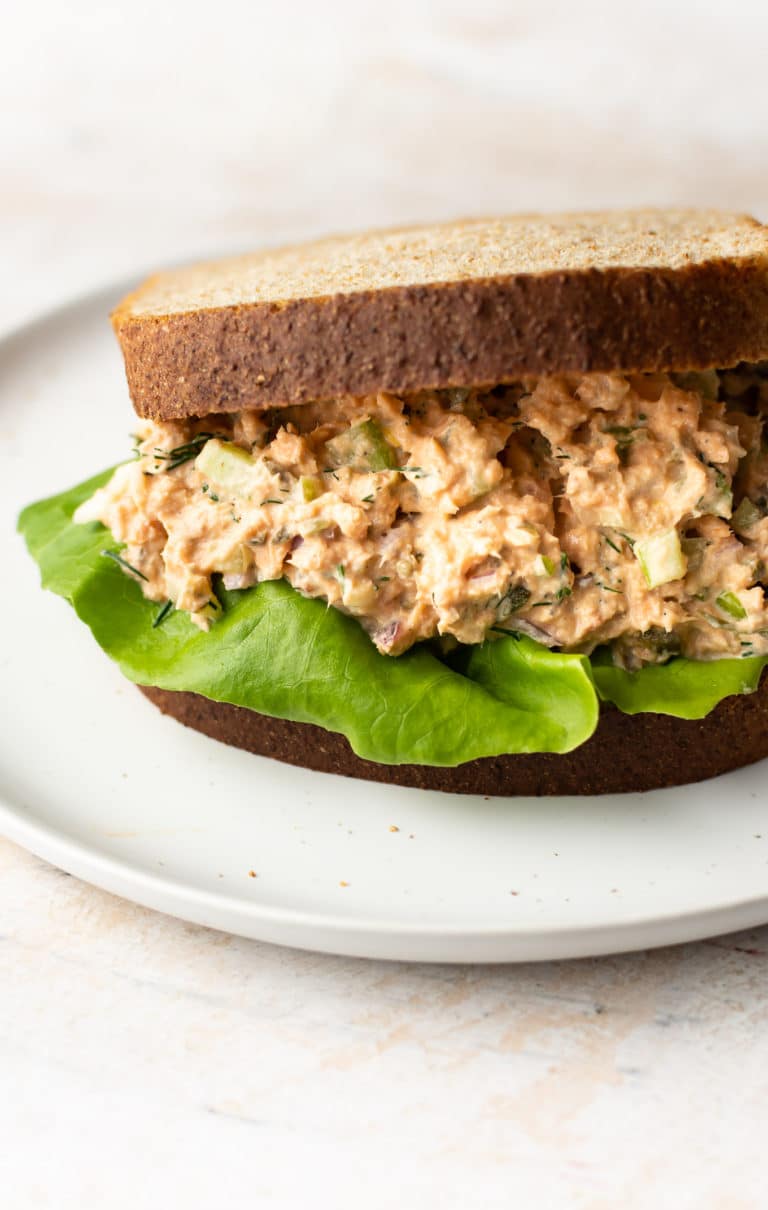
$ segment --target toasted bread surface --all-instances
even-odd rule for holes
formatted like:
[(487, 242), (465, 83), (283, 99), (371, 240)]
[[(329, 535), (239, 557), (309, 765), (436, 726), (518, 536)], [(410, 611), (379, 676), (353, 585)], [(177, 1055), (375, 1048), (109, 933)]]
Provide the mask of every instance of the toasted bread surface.
[(310, 769), (381, 782), (449, 792), (501, 796), (581, 795), (642, 791), (700, 781), (768, 757), (768, 677), (754, 694), (726, 698), (705, 719), (689, 721), (658, 714), (627, 715), (614, 708), (603, 709), (596, 732), (585, 744), (565, 755), (514, 755), (476, 760), (450, 769), (413, 765), (382, 765), (356, 757), (344, 736), (312, 725), (271, 718), (243, 708), (214, 702), (198, 695), (141, 687), (142, 692), (163, 712), (217, 740), (251, 752)]
[(749, 217), (708, 210), (641, 210), (573, 215), (522, 215), (340, 237), (158, 274), (124, 300), (112, 315), (137, 413), (166, 419), (305, 402), (342, 395), (503, 382), (523, 374), (720, 367), (768, 357), (768, 229)]

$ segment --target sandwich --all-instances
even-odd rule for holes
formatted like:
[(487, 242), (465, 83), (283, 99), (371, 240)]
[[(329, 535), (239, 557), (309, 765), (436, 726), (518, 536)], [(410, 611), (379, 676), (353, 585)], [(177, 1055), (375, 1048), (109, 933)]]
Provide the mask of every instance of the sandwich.
[(706, 210), (645, 210), (476, 220), (342, 237), (157, 274), (122, 301), (112, 316), (135, 413), (132, 457), (86, 482), (24, 509), (19, 525), (47, 587), (65, 597), (105, 651), (161, 711), (217, 740), (311, 769), (406, 785), (487, 795), (600, 793), (648, 789), (706, 778), (768, 756), (768, 687), (759, 683), (768, 653), (768, 229), (752, 218)]

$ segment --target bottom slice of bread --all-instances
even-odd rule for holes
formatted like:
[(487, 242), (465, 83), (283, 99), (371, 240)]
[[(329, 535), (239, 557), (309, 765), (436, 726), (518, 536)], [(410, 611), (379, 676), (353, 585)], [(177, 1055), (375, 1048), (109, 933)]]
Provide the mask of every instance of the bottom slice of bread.
[(703, 780), (768, 757), (768, 678), (764, 678), (757, 693), (724, 699), (704, 720), (688, 721), (661, 714), (626, 715), (613, 708), (604, 709), (594, 736), (579, 748), (565, 755), (511, 755), (480, 759), (450, 769), (416, 765), (383, 765), (356, 757), (345, 738), (316, 726), (268, 717), (244, 708), (215, 702), (198, 695), (140, 686), (142, 692), (164, 713), (216, 740), (304, 768), (386, 783), (451, 792), (498, 796), (599, 794), (647, 790)]

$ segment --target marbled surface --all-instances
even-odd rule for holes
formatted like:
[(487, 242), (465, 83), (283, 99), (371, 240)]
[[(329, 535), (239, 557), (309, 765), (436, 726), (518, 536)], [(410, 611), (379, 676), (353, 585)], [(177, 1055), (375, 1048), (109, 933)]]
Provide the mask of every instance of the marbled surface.
[[(768, 1093), (768, 929), (650, 954), (513, 968), (410, 967), (323, 957), (233, 939), (151, 913), (92, 889), (0, 840), (0, 1055), (0, 1199), (4, 1208), (185, 1207), (220, 1205), (442, 1208), (549, 1207), (757, 1210), (766, 1204), (761, 1123)], [(188, 5), (137, 0), (131, 5), (45, 2), (6, 13), (0, 58), (0, 327), (7, 329), (56, 301), (159, 262), (372, 223), (506, 209), (702, 201), (768, 213), (768, 11), (756, 4), (729, 4), (710, 14), (692, 3), (625, 5), (492, 2), (286, 5), (220, 2), (201, 19)]]
[(765, 1205), (761, 1126), (768, 1092), (768, 930), (647, 954), (577, 962), (493, 968), (419, 967), (316, 956), (232, 938), (162, 917), (94, 890), (4, 843), (0, 848), (0, 1050), (5, 1094), (0, 1103), (0, 1185), (6, 1206), (208, 1207), (216, 1205), (375, 1207), (583, 1207), (596, 1210), (653, 1206), (739, 1210)]

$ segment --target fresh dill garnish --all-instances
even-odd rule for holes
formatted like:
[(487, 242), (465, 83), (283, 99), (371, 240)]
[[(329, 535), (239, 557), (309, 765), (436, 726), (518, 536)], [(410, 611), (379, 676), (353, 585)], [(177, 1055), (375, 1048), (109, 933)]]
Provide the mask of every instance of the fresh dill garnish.
[(599, 581), (595, 581), (597, 586), (609, 592), (615, 593), (620, 595), (624, 595), (623, 590), (612, 587), (604, 583)]
[(362, 502), (370, 503), (374, 501), (374, 496), (375, 495), (371, 494), (367, 496), (362, 498)]
[(285, 502), (279, 499), (271, 498), (267, 498), (261, 502), (260, 506), (264, 506), (268, 504), (281, 504)]
[(568, 566), (568, 557), (565, 552), (561, 552), (560, 561), (560, 567), (562, 571), (567, 570)]
[(568, 586), (563, 586), (556, 592), (556, 601), (561, 602), (572, 594), (572, 589)]
[(617, 553), (621, 553), (620, 547), (617, 546), (607, 535), (603, 534), (603, 538), (606, 543)]
[(381, 576), (377, 578), (379, 583), (380, 582), (389, 582), (391, 578), (392, 577), (386, 576)]
[(111, 550), (105, 549), (100, 552), (102, 556), (110, 558), (122, 567), (145, 582), (148, 582), (148, 577), (130, 564), (116, 552)]
[(332, 477), (338, 481), (338, 476), (333, 468), (324, 468), (322, 471), (323, 474), (328, 474), (332, 475)]
[(337, 567), (337, 572), (340, 579), (345, 579), (345, 568), (343, 564), (339, 564)]
[(164, 604), (152, 622), (152, 629), (159, 627), (171, 611), (173, 608), (173, 602), (169, 599)]
[(170, 471), (192, 459), (196, 458), (207, 441), (211, 439), (228, 440), (227, 435), (220, 433), (203, 432), (196, 435), (187, 442), (167, 450), (155, 448), (154, 454), (155, 460), (163, 461), (167, 463), (165, 470)]
[(214, 492), (209, 492), (209, 499), (211, 502), (218, 503), (220, 499), (219, 495)]

